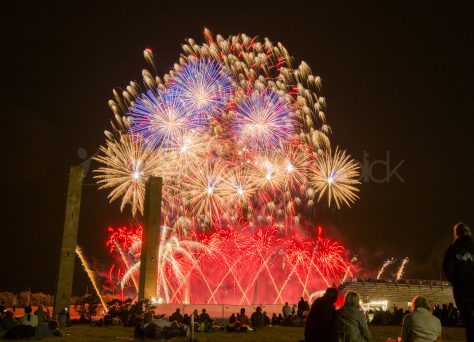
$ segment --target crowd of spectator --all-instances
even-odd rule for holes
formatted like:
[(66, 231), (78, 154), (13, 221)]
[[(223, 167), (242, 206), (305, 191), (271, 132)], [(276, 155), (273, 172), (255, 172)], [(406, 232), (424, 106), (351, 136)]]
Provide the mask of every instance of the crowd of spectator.
[(32, 338), (39, 339), (45, 337), (61, 336), (61, 333), (59, 329), (60, 323), (56, 320), (51, 319), (50, 313), (47, 307), (40, 304), (34, 313), (31, 306), (27, 305), (24, 309), (24, 315), (16, 319), (13, 312), (6, 309), (3, 303), (0, 306), (0, 337), (3, 339), (28, 339)]

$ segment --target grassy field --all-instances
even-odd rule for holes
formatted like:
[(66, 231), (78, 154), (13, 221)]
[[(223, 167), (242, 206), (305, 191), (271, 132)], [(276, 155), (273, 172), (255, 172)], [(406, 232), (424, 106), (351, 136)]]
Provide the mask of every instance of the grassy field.
[[(207, 341), (211, 342), (216, 341), (267, 341), (271, 342), (284, 341), (299, 341), (304, 339), (303, 332), (303, 328), (298, 328), (278, 327), (269, 327), (256, 332), (240, 333), (227, 333), (223, 331), (215, 331), (211, 333), (200, 333), (196, 334), (197, 340), (203, 342)], [(74, 326), (74, 327), (63, 329), (64, 336), (60, 338), (54, 338), (42, 339), (42, 341), (61, 341), (74, 342), (91, 341), (95, 342), (102, 341), (133, 341), (133, 328), (80, 326)], [(400, 327), (394, 326), (383, 326), (381, 327), (370, 327), (374, 342), (385, 341), (387, 337), (396, 338), (400, 332)], [(443, 333), (442, 340), (450, 342), (458, 342), (464, 341), (464, 330), (461, 328), (444, 328)], [(173, 341), (189, 341), (190, 338), (175, 338)]]

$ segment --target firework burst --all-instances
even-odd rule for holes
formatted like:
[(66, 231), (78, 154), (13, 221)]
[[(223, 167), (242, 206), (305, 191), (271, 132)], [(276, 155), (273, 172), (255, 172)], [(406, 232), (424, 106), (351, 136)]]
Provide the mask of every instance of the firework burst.
[[(111, 132), (106, 131), (107, 141), (96, 160), (101, 164), (95, 175), (102, 189), (108, 189), (111, 202), (121, 197), (121, 209), (130, 204), (133, 216), (143, 212), (145, 183), (149, 176), (163, 176), (162, 224), (167, 227), (166, 243), (180, 255), (163, 254), (160, 274), (161, 294), (171, 301), (188, 297), (174, 288), (189, 288), (188, 274), (198, 277), (197, 270), (204, 272), (202, 288), (211, 289), (207, 302), (216, 301), (228, 285), (227, 278), (231, 276), (241, 299), (236, 302), (246, 302), (260, 274), (264, 274), (275, 294), (275, 301), (281, 301), (283, 291), (294, 278), (306, 290), (309, 275), (316, 271), (321, 277), (339, 278), (338, 272), (348, 272), (339, 250), (310, 234), (303, 238), (295, 236), (305, 219), (304, 212), (325, 197), (329, 206), (340, 208), (357, 200), (358, 168), (355, 162), (337, 148), (332, 153), (328, 136), (332, 132), (326, 120), (326, 100), (321, 94), (321, 79), (313, 74), (309, 66), (303, 61), (298, 66), (281, 43), (274, 44), (267, 38), (261, 40), (241, 34), (225, 38), (220, 35), (213, 36), (207, 29), (203, 44), (188, 38), (183, 45), (179, 60), (166, 75), (154, 75), (158, 69), (151, 50), (146, 50), (143, 54), (154, 70), (143, 70), (143, 86), (133, 81), (121, 92), (115, 91), (109, 105), (114, 113)], [(115, 250), (128, 265), (121, 279), (124, 285), (135, 277), (138, 267), (134, 259), (141, 249), (138, 240), (125, 248), (114, 242)], [(202, 266), (196, 256), (217, 268), (213, 260), (220, 260), (226, 265), (219, 283), (211, 285)], [(271, 258), (278, 258), (278, 267), (291, 270), (282, 280), (272, 274)], [(196, 251), (189, 241), (198, 241), (212, 252)], [(244, 268), (236, 262), (246, 256), (253, 262)], [(207, 237), (201, 241), (198, 234), (206, 230)], [(257, 245), (260, 252), (246, 255)], [(269, 241), (273, 241), (277, 247), (269, 247)], [(261, 227), (271, 226), (270, 230)]]
[(318, 201), (326, 194), (329, 207), (333, 201), (339, 209), (343, 203), (349, 206), (359, 197), (355, 193), (359, 190), (354, 186), (361, 183), (356, 179), (359, 175), (359, 166), (343, 151), (336, 149), (335, 153), (329, 152), (321, 157), (319, 161), (315, 164), (315, 168), (311, 184), (319, 194)]

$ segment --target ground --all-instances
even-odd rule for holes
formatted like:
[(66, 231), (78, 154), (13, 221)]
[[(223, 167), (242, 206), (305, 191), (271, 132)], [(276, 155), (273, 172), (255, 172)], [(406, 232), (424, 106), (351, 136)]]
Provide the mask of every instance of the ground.
[[(269, 327), (260, 331), (244, 333), (228, 333), (217, 331), (210, 333), (199, 333), (195, 336), (199, 342), (209, 341), (269, 341), (273, 342), (282, 341), (299, 341), (304, 339), (303, 332), (303, 328), (278, 327)], [(64, 337), (60, 338), (56, 338), (42, 339), (42, 341), (53, 341), (57, 342), (64, 341), (68, 342), (97, 341), (133, 341), (133, 328), (109, 327), (75, 326), (73, 327), (64, 329)], [(383, 326), (379, 327), (371, 327), (371, 330), (374, 342), (385, 341), (387, 337), (395, 338), (400, 333), (400, 327), (394, 326)], [(443, 342), (459, 342), (464, 341), (464, 330), (461, 328), (444, 328), (442, 338)], [(189, 341), (189, 337), (188, 338), (175, 339), (172, 341)]]

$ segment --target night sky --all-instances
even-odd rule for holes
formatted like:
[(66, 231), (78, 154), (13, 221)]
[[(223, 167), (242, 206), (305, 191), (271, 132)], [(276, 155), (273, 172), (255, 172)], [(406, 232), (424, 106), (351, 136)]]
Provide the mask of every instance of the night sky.
[[(103, 133), (112, 117), (107, 102), (114, 87), (123, 87), (131, 80), (141, 81), (141, 70), (147, 66), (143, 58), (144, 48), (153, 48), (162, 75), (177, 60), (184, 38), (191, 37), (202, 43), (204, 26), (224, 36), (241, 33), (282, 42), (296, 61), (304, 60), (323, 81), (323, 92), (328, 104), (326, 114), (333, 133), (330, 140), (345, 149), (357, 160), (363, 161), (364, 151), (369, 154), (368, 162), (380, 161), (372, 170), (372, 175), (380, 181), (386, 173), (387, 152), (390, 156), (389, 168), (397, 172), (386, 182), (364, 182), (360, 187), (360, 199), (351, 209), (331, 210), (320, 208), (313, 213), (314, 222), (324, 224), (328, 236), (338, 239), (361, 258), (362, 274), (373, 275), (386, 257), (411, 258), (406, 270), (406, 278), (440, 279), (438, 261), (452, 238), (451, 227), (461, 219), (474, 224), (473, 199), (474, 48), (474, 10), (470, 0), (440, 7), (433, 2), (393, 1), (386, 4), (330, 7), (320, 2), (289, 1), (282, 5), (255, 1), (244, 4), (239, 1), (184, 5), (183, 1), (160, 1), (122, 6), (115, 3), (100, 8), (86, 3), (2, 1), (0, 9), (2, 82), (1, 98), (2, 200), (0, 219), (0, 289), (17, 292), (29, 289), (53, 294), (56, 279), (69, 166), (84, 162), (85, 155), (92, 156), (105, 139)], [(106, 226), (130, 223), (129, 211), (120, 214), (118, 203), (108, 204), (107, 191), (98, 191), (89, 171), (83, 193), (78, 242), (99, 268), (111, 263), (105, 244)], [(76, 267), (74, 294), (83, 294), (88, 283), (81, 267)]]

